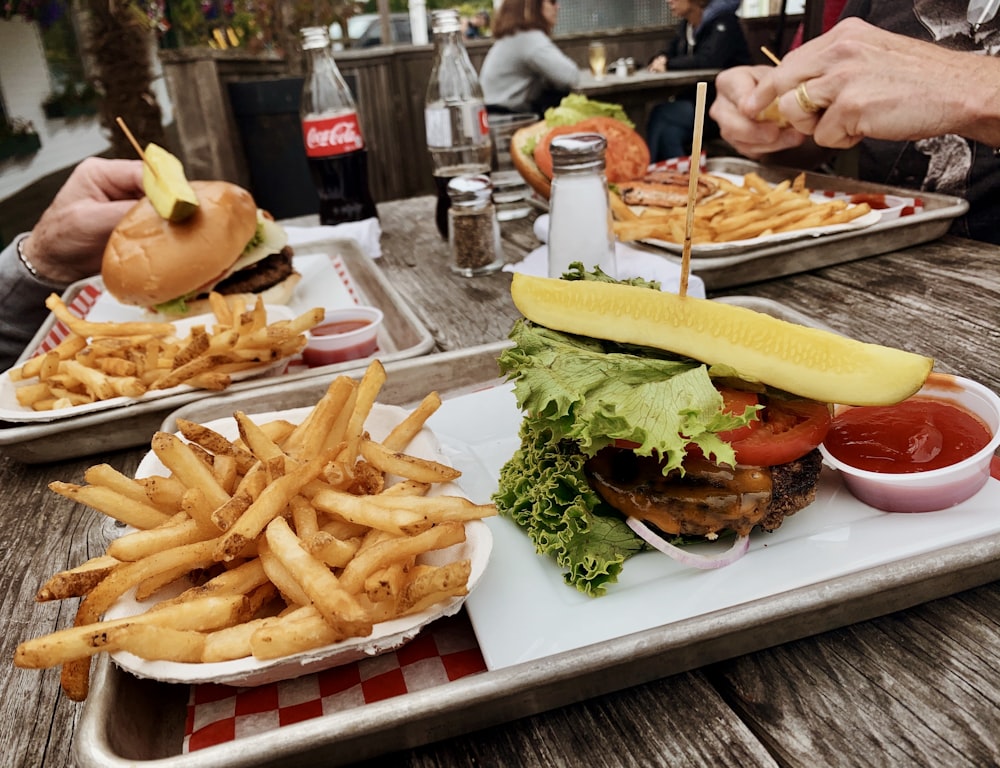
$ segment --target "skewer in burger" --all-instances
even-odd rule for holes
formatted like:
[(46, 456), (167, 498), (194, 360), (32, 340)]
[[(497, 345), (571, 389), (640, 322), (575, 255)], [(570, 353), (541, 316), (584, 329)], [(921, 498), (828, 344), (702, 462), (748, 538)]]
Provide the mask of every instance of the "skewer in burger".
[[(650, 545), (689, 565), (705, 568), (729, 564), (747, 551), (751, 529), (773, 530), (813, 501), (822, 465), (817, 447), (830, 427), (830, 402), (896, 403), (918, 390), (932, 368), (932, 359), (796, 325), (742, 307), (650, 290), (659, 286), (639, 280), (621, 284), (597, 270), (588, 274), (576, 263), (562, 280), (514, 275), (511, 298), (524, 316), (510, 332), (514, 345), (499, 357), (500, 370), (513, 382), (517, 403), (524, 412), (520, 448), (502, 469), (495, 500), (499, 512), (524, 527), (539, 551), (555, 556), (567, 582), (595, 596), (617, 579), (625, 559)], [(733, 535), (736, 543), (723, 554), (706, 558), (676, 545)]]
[(261, 296), (266, 304), (284, 304), (289, 301), (301, 276), (292, 265), (293, 252), (283, 228), (257, 207), (250, 193), (236, 185), (221, 181), (191, 181), (200, 203), (194, 214), (180, 222), (170, 222), (159, 215), (146, 197), (138, 201), (113, 231), (105, 249), (102, 265), (102, 280), (110, 294), (124, 304), (144, 307), (151, 312), (172, 318), (209, 311), (208, 292), (215, 291), (229, 296), (242, 295), (250, 306)]

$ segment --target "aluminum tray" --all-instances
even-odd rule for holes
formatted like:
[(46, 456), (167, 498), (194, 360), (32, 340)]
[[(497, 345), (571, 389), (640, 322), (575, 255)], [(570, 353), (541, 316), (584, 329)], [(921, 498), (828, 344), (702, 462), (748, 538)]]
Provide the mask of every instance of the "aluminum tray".
[[(79, 723), (75, 747), (81, 768), (124, 768), (130, 766), (185, 768), (219, 768), (263, 765), (330, 766), (341, 765), (491, 726), (899, 610), (1000, 578), (1000, 534), (726, 609), (528, 663), (469, 676), (443, 685), (309, 720), (188, 754), (181, 753), (188, 688), (135, 678), (101, 658)], [(387, 364), (388, 382), (379, 400), (409, 405), (435, 387), (446, 397), (496, 382), (496, 358), (506, 342)], [(301, 381), (190, 404), (166, 420), (163, 429), (172, 430), (177, 417), (206, 420), (230, 414), (237, 406), (248, 412), (312, 404), (325, 387), (320, 381)], [(774, 302), (747, 297), (731, 297), (730, 301), (801, 323), (803, 317)]]
[[(853, 179), (806, 172), (806, 184), (810, 189), (849, 192), (868, 192), (921, 198), (925, 205), (923, 211), (901, 218), (885, 220), (866, 228), (760, 246), (724, 256), (692, 256), (691, 268), (711, 291), (736, 286), (833, 265), (904, 248), (939, 238), (947, 232), (953, 220), (968, 211), (968, 202), (962, 198), (877, 184)], [(742, 158), (710, 158), (707, 162), (708, 172), (742, 174), (753, 171), (772, 183), (794, 177), (799, 170), (764, 165)], [(655, 245), (639, 246), (679, 263), (679, 256)]]
[[(43, 463), (145, 444), (160, 426), (165, 416), (182, 405), (216, 396), (217, 393), (200, 390), (137, 403), (125, 407), (47, 422), (18, 423), (0, 422), (0, 451), (23, 463)], [(434, 338), (378, 267), (352, 240), (329, 240), (308, 244), (307, 253), (327, 253), (341, 258), (350, 275), (359, 302), (380, 307), (386, 316), (379, 334), (379, 358), (386, 362), (423, 355), (434, 347)], [(277, 381), (284, 383), (319, 377), (326, 380), (332, 373), (356, 369), (365, 365), (365, 361), (350, 361), (293, 372), (274, 378), (251, 379), (232, 384), (226, 392), (234, 394), (271, 386)], [(51, 315), (27, 347), (26, 358), (45, 338), (55, 321)], [(99, 281), (99, 277), (74, 283), (62, 296), (68, 305), (86, 285)]]

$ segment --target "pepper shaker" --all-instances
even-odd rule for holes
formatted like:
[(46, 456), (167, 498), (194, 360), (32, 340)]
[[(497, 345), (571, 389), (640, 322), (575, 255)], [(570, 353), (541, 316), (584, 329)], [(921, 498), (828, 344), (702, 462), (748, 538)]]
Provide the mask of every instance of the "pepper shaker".
[(606, 139), (602, 135), (594, 133), (574, 133), (555, 137), (550, 148), (553, 164), (553, 177), (551, 186), (548, 243), (548, 276), (560, 278), (573, 262), (581, 262), (585, 270), (592, 270), (596, 265), (612, 278), (617, 276), (613, 231), (605, 168)]
[(449, 235), (449, 245), (451, 257), (450, 268), (453, 272), (468, 277), (489, 274), (501, 268), (503, 264), (499, 226), (492, 197), (492, 183), (487, 175), (464, 175), (456, 177), (450, 181), (447, 188), (451, 203), (448, 213)]

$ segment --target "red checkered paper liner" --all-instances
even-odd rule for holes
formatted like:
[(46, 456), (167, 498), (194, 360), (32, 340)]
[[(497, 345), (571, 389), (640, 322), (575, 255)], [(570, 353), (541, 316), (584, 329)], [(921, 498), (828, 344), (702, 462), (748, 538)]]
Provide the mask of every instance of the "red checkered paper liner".
[(182, 750), (187, 753), (324, 715), (344, 711), (411, 692), (428, 689), (487, 669), (467, 615), (464, 610), (453, 616), (439, 619), (426, 627), (409, 643), (391, 652), (289, 680), (248, 688), (214, 684), (191, 685)]
[[(676, 171), (682, 173), (689, 173), (691, 166), (691, 156), (680, 156), (650, 164), (647, 171), (665, 171), (663, 170)], [(703, 173), (707, 172), (707, 154), (703, 151), (700, 156), (699, 168), (699, 172)]]

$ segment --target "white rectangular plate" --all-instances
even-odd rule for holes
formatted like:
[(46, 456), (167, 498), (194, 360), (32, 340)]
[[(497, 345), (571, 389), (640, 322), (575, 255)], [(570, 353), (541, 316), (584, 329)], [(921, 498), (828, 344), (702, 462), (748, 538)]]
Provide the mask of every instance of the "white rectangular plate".
[[(775, 533), (753, 533), (749, 554), (733, 565), (710, 572), (686, 568), (656, 552), (643, 553), (626, 561), (620, 581), (602, 597), (591, 599), (565, 583), (553, 559), (536, 554), (529, 538), (506, 517), (488, 520), (494, 536), (492, 560), (483, 580), (466, 604), (488, 668), (496, 670), (775, 595), (1000, 532), (1000, 482), (992, 478), (975, 497), (946, 511), (918, 514), (888, 514), (860, 503), (843, 487), (835, 470), (824, 469), (815, 503), (791, 517)], [(475, 502), (487, 502), (496, 489), (500, 469), (517, 448), (521, 418), (510, 386), (500, 386), (447, 401), (428, 423), (438, 437), (449, 462), (462, 471), (462, 487)]]

